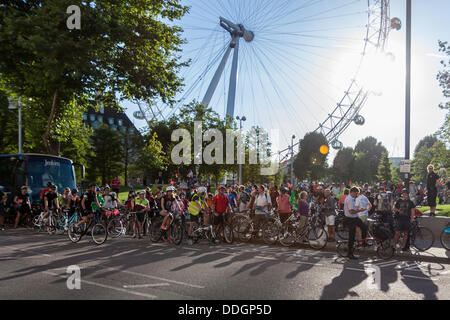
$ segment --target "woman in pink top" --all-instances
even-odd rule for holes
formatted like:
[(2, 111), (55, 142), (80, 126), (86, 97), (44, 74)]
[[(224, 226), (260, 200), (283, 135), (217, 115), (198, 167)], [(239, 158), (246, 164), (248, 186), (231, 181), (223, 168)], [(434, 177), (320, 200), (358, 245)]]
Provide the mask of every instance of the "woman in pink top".
[(291, 213), (292, 207), (291, 203), (289, 202), (290, 198), (287, 194), (286, 192), (287, 192), (286, 188), (281, 188), (281, 194), (277, 198), (278, 209), (281, 222), (284, 223), (289, 217)]
[(345, 189), (343, 194), (341, 196), (338, 203), (339, 203), (339, 209), (342, 210), (343, 210), (346, 197), (349, 195), (349, 190), (347, 189)]

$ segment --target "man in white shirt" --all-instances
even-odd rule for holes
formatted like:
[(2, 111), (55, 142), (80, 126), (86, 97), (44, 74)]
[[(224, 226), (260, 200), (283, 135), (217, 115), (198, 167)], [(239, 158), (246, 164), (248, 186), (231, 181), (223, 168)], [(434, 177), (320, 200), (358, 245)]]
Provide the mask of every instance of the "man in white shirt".
[(367, 232), (367, 227), (359, 217), (359, 213), (367, 210), (363, 208), (357, 209), (356, 206), (356, 198), (360, 189), (353, 187), (350, 191), (350, 195), (345, 198), (344, 208), (345, 218), (344, 222), (347, 226), (349, 230), (348, 252), (348, 259), (359, 259), (353, 254), (354, 248), (354, 244), (356, 229), (358, 227), (362, 230), (362, 238), (366, 238)]
[[(363, 193), (361, 189), (359, 189), (359, 193), (356, 199), (356, 204), (355, 202), (356, 209), (365, 209), (365, 211), (359, 213), (358, 215), (360, 220), (366, 225), (367, 225), (367, 221), (369, 213), (368, 213), (371, 209), (371, 205), (369, 200)], [(361, 240), (362, 238), (361, 229), (358, 227), (356, 230)]]
[(265, 221), (270, 209), (272, 204), (271, 201), (270, 195), (269, 195), (265, 192), (265, 188), (264, 185), (262, 185), (258, 187), (258, 193), (256, 196), (255, 201), (253, 205), (253, 208), (255, 212), (255, 220), (256, 230), (260, 231), (259, 230), (259, 229)]

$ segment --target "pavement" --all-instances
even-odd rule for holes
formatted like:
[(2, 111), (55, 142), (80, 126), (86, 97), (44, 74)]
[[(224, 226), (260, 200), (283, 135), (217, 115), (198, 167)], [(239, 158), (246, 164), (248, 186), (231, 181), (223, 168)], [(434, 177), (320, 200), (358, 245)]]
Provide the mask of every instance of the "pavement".
[[(39, 234), (31, 230), (19, 229), (0, 232), (0, 267), (2, 271), (0, 278), (0, 299), (108, 299), (135, 300), (139, 299), (162, 300), (276, 300), (280, 299), (297, 300), (336, 300), (340, 299), (389, 300), (419, 300), (450, 299), (450, 256), (437, 246), (426, 253), (414, 253), (408, 256), (396, 256), (390, 260), (379, 260), (371, 251), (363, 252), (359, 260), (353, 261), (337, 256), (334, 244), (329, 244), (322, 252), (303, 247), (284, 248), (278, 245), (268, 246), (261, 243), (243, 243), (211, 245), (205, 241), (190, 247), (185, 242), (179, 246), (163, 243), (153, 243), (147, 238), (140, 240), (124, 237), (117, 239), (108, 239), (104, 245), (97, 246), (88, 237), (75, 244), (71, 243), (67, 236)], [(73, 282), (71, 266), (80, 267), (80, 289), (68, 289)]]

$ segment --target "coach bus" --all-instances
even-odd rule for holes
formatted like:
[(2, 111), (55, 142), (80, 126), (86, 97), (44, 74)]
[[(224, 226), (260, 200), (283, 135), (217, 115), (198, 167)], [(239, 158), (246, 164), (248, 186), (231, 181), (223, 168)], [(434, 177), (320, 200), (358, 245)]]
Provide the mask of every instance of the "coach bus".
[[(74, 166), (79, 166), (69, 159), (51, 155), (33, 154), (0, 154), (0, 186), (4, 186), (4, 191), (9, 192), (14, 192), (24, 185), (28, 187), (28, 192), (32, 201), (39, 200), (39, 194), (46, 186), (50, 181), (58, 187), (58, 192), (60, 192), (66, 187), (73, 189), (77, 187), (75, 170)], [(84, 179), (85, 171), (84, 166), (80, 165), (81, 169), (81, 175)]]

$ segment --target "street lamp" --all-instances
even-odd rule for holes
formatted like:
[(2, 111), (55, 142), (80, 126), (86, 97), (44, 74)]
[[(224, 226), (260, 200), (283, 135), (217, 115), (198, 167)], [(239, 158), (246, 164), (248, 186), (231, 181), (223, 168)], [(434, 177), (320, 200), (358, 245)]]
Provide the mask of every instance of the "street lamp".
[(294, 181), (294, 174), (293, 170), (294, 156), (294, 140), (296, 137), (297, 136), (293, 135), (291, 141), (291, 184), (293, 187)]
[(13, 110), (18, 109), (18, 153), (21, 154), (22, 152), (22, 111), (21, 107), (22, 107), (21, 99), (20, 96), (17, 102), (18, 103), (13, 103), (9, 98), (9, 104), (8, 109), (9, 109)]
[[(243, 139), (241, 138), (242, 132), (242, 122), (247, 120), (245, 116), (241, 117), (237, 116), (236, 119), (239, 121), (240, 125), (240, 139)], [(242, 184), (242, 164), (240, 160), (239, 162), (239, 184), (243, 185)], [(241, 157), (241, 155), (238, 156)]]

